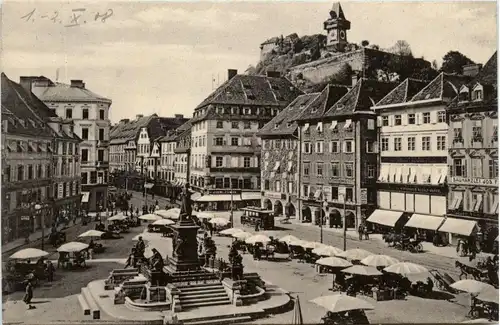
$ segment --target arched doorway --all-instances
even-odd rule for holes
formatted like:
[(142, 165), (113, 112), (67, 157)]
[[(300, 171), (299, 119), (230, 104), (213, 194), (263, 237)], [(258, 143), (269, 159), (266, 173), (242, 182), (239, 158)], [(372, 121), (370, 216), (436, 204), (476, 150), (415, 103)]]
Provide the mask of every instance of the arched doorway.
[(285, 206), (285, 215), (289, 217), (292, 216), (296, 216), (296, 209), (292, 202), (287, 202)]
[(304, 206), (302, 209), (302, 222), (311, 222), (312, 218), (311, 214), (311, 210), (308, 206)]
[(351, 211), (346, 211), (345, 219), (346, 227), (347, 228), (355, 228), (355, 214)]
[(331, 211), (329, 215), (330, 228), (334, 228), (332, 227), (338, 228), (342, 227), (342, 220), (340, 212), (337, 210), (335, 209)]
[(283, 206), (281, 202), (282, 201), (276, 200), (274, 206), (274, 215), (277, 216), (283, 215)]
[(324, 210), (323, 209), (319, 209), (315, 211), (316, 215), (316, 219), (315, 221), (316, 225), (320, 225), (320, 221), (322, 224), (322, 225), (326, 225), (326, 214)]
[(273, 208), (272, 203), (269, 199), (265, 199), (263, 203), (263, 208), (265, 208), (267, 210), (272, 210)]

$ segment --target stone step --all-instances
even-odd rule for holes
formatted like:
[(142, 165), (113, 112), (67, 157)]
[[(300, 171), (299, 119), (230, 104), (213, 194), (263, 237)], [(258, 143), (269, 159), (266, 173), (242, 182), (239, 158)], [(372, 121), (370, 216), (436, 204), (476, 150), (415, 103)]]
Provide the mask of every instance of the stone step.
[(176, 286), (179, 290), (194, 289), (202, 289), (214, 287), (222, 287), (222, 284), (220, 283), (196, 283), (198, 284), (194, 284), (186, 285)]
[(183, 307), (186, 303), (187, 304), (202, 302), (221, 302), (228, 301), (229, 303), (229, 297), (226, 295), (218, 295), (220, 296), (209, 297), (201, 296), (183, 299), (182, 297), (181, 300), (181, 304)]
[(219, 317), (215, 319), (198, 320), (188, 321), (190, 320), (183, 321), (183, 325), (207, 325), (226, 324), (231, 324), (243, 322), (247, 322), (252, 320), (253, 319), (249, 316), (233, 316), (227, 317), (219, 316)]
[(186, 303), (182, 303), (181, 301), (182, 308), (186, 308), (186, 309), (198, 307), (207, 306), (213, 306), (218, 305), (216, 306), (223, 305), (230, 305), (231, 303), (228, 298), (227, 301), (210, 301), (200, 302)]
[(80, 306), (81, 306), (84, 313), (84, 315), (90, 315), (90, 308), (88, 304), (82, 294), (78, 294), (78, 299)]
[(187, 299), (199, 297), (212, 297), (223, 296), (227, 297), (227, 293), (223, 290), (224, 291), (205, 292), (201, 293), (194, 292), (196, 293), (181, 293), (180, 295), (180, 299), (185, 300), (183, 299)]
[(212, 288), (201, 289), (197, 288), (191, 289), (184, 289), (180, 290), (180, 295), (187, 294), (197, 294), (212, 293), (221, 292), (225, 293), (226, 292), (224, 288), (220, 287), (210, 287)]
[(88, 288), (89, 287), (85, 287), (81, 289), (81, 293), (84, 299), (88, 305), (90, 309), (90, 311), (93, 317), (93, 319), (100, 319), (100, 311), (98, 306)]

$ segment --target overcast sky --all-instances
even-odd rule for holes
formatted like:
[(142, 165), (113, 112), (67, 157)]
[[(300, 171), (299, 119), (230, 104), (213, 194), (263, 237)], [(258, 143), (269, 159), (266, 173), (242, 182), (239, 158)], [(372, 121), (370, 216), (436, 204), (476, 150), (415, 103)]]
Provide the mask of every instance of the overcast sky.
[[(90, 90), (112, 99), (111, 118), (113, 122), (140, 114), (156, 113), (161, 116), (172, 116), (177, 112), (191, 117), (194, 107), (212, 92), (212, 76), (223, 82), (227, 76), (227, 69), (234, 68), (242, 72), (250, 65), (258, 63), (260, 43), (270, 37), (296, 32), (300, 36), (323, 32), (323, 21), (328, 17), (332, 2), (221, 2), (213, 3), (187, 2), (141, 3), (107, 2), (80, 3), (35, 1), (15, 2), (7, 0), (2, 5), (3, 70), (8, 77), (18, 82), (21, 75), (43, 75), (54, 80), (59, 69), (59, 82), (67, 82), (71, 79), (83, 79)], [(484, 63), (497, 48), (496, 2), (444, 2), (406, 3), (402, 2), (384, 3), (342, 2), (345, 15), (352, 22), (347, 40), (358, 43), (365, 39), (384, 48), (389, 47), (398, 40), (405, 40), (409, 42), (415, 56), (440, 62), (443, 55), (450, 50), (458, 50), (477, 62)], [(113, 14), (103, 22), (95, 19), (96, 12), (103, 14), (111, 10)], [(72, 23), (73, 9), (86, 9), (75, 13), (80, 26), (64, 27)]]

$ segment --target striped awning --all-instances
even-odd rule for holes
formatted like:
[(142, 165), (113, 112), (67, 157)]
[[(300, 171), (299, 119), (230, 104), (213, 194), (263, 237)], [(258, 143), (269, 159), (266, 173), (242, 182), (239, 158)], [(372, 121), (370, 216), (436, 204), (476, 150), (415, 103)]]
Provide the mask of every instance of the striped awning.
[(442, 226), (437, 231), (461, 235), (466, 236), (470, 236), (473, 232), (477, 230), (477, 222), (469, 220), (452, 218), (448, 217), (444, 222)]
[(82, 194), (81, 202), (84, 203), (88, 203), (89, 201), (90, 196), (90, 192), (84, 192), (80, 193)]

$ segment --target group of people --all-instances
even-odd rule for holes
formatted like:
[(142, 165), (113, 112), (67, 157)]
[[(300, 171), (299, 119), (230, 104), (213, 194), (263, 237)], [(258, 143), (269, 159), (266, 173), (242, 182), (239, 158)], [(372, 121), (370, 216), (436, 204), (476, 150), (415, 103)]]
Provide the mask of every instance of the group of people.
[(367, 223), (360, 223), (360, 225), (358, 227), (358, 233), (360, 242), (364, 238), (365, 240), (369, 240), (369, 237), (368, 228), (366, 224)]
[(351, 311), (333, 313), (333, 312), (328, 311), (326, 315), (322, 319), (323, 324), (370, 324), (363, 310), (349, 310)]

